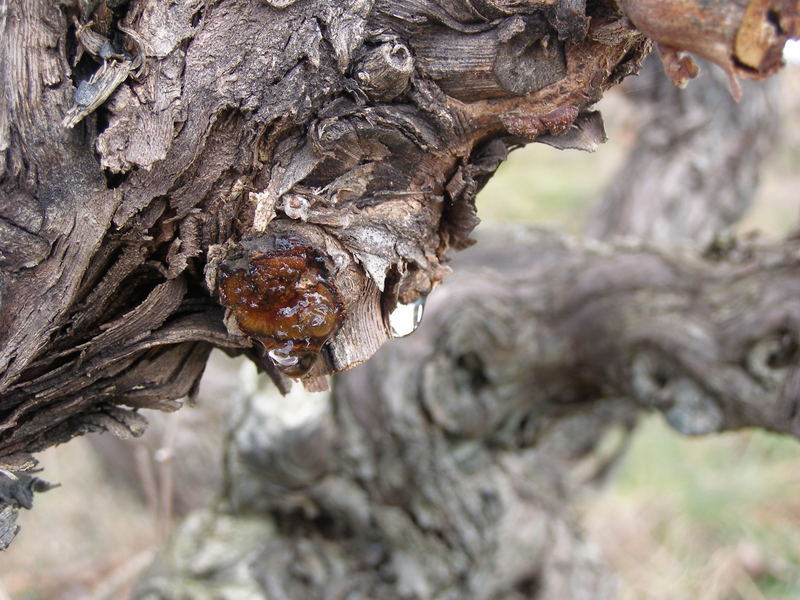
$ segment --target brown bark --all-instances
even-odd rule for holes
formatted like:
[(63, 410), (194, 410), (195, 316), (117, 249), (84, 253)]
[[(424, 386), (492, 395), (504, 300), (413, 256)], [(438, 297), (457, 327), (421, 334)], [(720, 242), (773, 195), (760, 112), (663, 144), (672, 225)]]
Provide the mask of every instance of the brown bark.
[[(239, 0), (213, 4), (144, 2), (76, 5), (4, 0), (5, 110), (3, 124), (4, 267), (0, 351), (0, 454), (29, 453), (87, 430), (112, 426), (120, 432), (141, 429), (137, 408), (175, 408), (175, 399), (193, 392), (211, 345), (249, 354), (285, 388), (287, 382), (266, 354), (287, 363), (295, 375), (316, 361), (306, 380), (313, 388), (319, 375), (364, 362), (389, 336), (387, 315), (398, 301), (409, 302), (430, 290), (448, 271), (442, 265), (447, 249), (464, 247), (475, 222), (473, 196), (511, 146), (541, 135), (562, 144), (592, 145), (601, 134), (588, 107), (609, 87), (634, 70), (649, 46), (611, 3), (597, 2), (587, 10), (528, 4), (462, 4), (458, 2), (295, 2), (285, 6)], [(287, 297), (252, 306), (218, 290), (229, 277), (256, 290), (287, 288)], [(283, 284), (272, 276), (285, 262), (294, 271)], [(289, 323), (274, 323), (285, 301)], [(272, 270), (250, 268), (267, 260)]]
[(660, 52), (667, 73), (676, 85), (685, 86), (688, 79), (697, 76), (698, 70), (690, 58), (678, 56), (681, 51), (688, 51), (717, 64), (727, 73), (731, 94), (737, 102), (742, 98), (742, 91), (737, 76), (760, 80), (778, 71), (782, 65), (783, 47), (787, 39), (800, 35), (800, 8), (796, 0), (710, 0), (700, 3), (689, 0), (626, 0), (622, 2), (626, 13), (637, 27), (660, 45)]

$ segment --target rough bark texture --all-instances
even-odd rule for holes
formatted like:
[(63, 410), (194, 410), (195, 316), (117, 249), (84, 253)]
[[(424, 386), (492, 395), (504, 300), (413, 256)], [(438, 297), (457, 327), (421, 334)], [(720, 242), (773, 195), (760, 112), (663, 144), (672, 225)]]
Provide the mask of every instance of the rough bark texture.
[[(541, 135), (556, 144), (592, 146), (603, 136), (596, 115), (587, 109), (606, 89), (634, 70), (649, 46), (612, 3), (599, 1), (586, 8), (531, 3), (389, 2), (160, 2), (61, 4), (3, 0), (4, 111), (0, 135), (2, 142), (3, 253), (0, 357), (0, 455), (31, 452), (101, 426), (135, 433), (142, 427), (136, 408), (176, 409), (176, 398), (192, 393), (212, 345), (246, 353), (286, 385), (275, 364), (296, 375), (311, 366), (307, 380), (363, 362), (388, 338), (386, 315), (399, 300), (407, 303), (428, 292), (448, 271), (441, 264), (448, 248), (465, 247), (475, 222), (473, 195), (512, 146)], [(287, 296), (254, 306), (247, 292), (285, 287)], [(275, 315), (288, 308), (288, 325)], [(286, 266), (287, 280), (274, 275)], [(229, 308), (225, 322), (219, 299)]]
[[(613, 580), (581, 539), (563, 503), (582, 478), (594, 476), (603, 467), (584, 463), (584, 474), (574, 469), (577, 457), (585, 455), (583, 432), (595, 418), (610, 423), (615, 415), (614, 403), (601, 406), (598, 413), (573, 417), (561, 432), (533, 446), (487, 444), (483, 436), (452, 435), (429, 418), (423, 394), (408, 385), (422, 364), (413, 358), (414, 369), (394, 369), (388, 361), (377, 371), (360, 367), (330, 395), (299, 392), (280, 400), (275, 393), (256, 392), (240, 405), (226, 460), (225, 505), (191, 515), (139, 585), (135, 598), (229, 598), (238, 589), (249, 598), (613, 598)], [(385, 394), (390, 385), (396, 391), (391, 398)]]
[(321, 375), (364, 362), (389, 336), (388, 314), (398, 302), (412, 302), (445, 276), (445, 251), (466, 246), (475, 223), (473, 196), (511, 147), (537, 137), (555, 144), (591, 147), (603, 138), (599, 117), (588, 109), (604, 90), (635, 70), (650, 45), (610, 0), (583, 4), (426, 1), (201, 2), (1, 0), (0, 49), (3, 106), (0, 112), (0, 431), (0, 467), (13, 471), (32, 465), (31, 453), (88, 431), (106, 429), (122, 436), (139, 434), (145, 425), (138, 408), (177, 409), (180, 398), (193, 394), (212, 346), (250, 355), (284, 390), (289, 384), (279, 367), (315, 388), (324, 384)]

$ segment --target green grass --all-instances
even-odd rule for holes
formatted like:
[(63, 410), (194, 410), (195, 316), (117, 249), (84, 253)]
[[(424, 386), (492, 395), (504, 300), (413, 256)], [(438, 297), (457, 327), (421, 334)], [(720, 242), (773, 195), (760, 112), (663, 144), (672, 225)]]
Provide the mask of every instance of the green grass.
[(595, 153), (587, 153), (576, 151), (562, 151), (540, 144), (532, 144), (512, 152), (477, 198), (478, 216), (486, 223), (533, 222), (555, 226), (572, 233), (579, 233), (586, 218), (587, 210), (613, 174), (621, 158), (619, 149), (611, 146), (603, 147)]
[[(667, 427), (659, 416), (647, 418), (636, 432), (633, 443), (609, 489), (596, 500), (588, 503), (583, 509), (589, 529), (621, 576), (627, 598), (699, 599), (704, 598), (800, 598), (800, 443), (795, 439), (755, 430), (696, 438), (683, 438)], [(653, 582), (646, 577), (648, 570), (656, 575)], [(663, 582), (658, 576), (668, 574)]]

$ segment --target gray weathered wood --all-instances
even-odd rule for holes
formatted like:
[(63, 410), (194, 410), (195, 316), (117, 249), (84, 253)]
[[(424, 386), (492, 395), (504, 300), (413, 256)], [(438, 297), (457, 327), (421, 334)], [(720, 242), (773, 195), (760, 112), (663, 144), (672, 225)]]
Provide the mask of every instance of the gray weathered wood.
[(776, 114), (774, 82), (743, 83), (744, 97), (738, 104), (729, 94), (726, 74), (709, 63), (701, 60), (701, 80), (683, 90), (671, 85), (655, 55), (651, 55), (640, 76), (624, 87), (628, 100), (634, 103), (641, 117), (635, 148), (602, 197), (595, 205), (587, 226), (587, 233), (599, 238), (618, 237), (646, 239), (668, 246), (690, 243), (698, 247), (705, 246), (739, 219), (750, 205), (762, 163), (769, 154), (780, 123), (771, 116)]
[[(764, 248), (737, 248), (713, 257), (669, 254), (643, 246), (614, 247), (526, 227), (479, 236), (478, 245), (455, 260), (455, 274), (428, 299), (424, 324), (412, 337), (389, 344), (364, 366), (336, 376), (332, 394), (293, 393), (284, 398), (263, 389), (249, 395), (232, 416), (222, 502), (190, 516), (141, 582), (136, 597), (141, 599), (213, 598), (243, 587), (254, 598), (615, 598), (613, 580), (582, 539), (569, 503), (580, 490), (605, 479), (641, 409), (662, 411), (670, 424), (685, 434), (707, 433), (753, 425), (800, 436), (797, 327), (799, 282), (797, 244)], [(599, 442), (613, 429), (622, 434), (611, 452)]]

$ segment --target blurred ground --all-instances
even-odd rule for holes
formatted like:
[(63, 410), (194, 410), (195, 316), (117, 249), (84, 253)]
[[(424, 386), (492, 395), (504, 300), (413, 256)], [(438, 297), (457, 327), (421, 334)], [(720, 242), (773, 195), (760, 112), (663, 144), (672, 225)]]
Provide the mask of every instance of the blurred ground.
[[(581, 503), (584, 522), (606, 559), (621, 576), (623, 600), (771, 600), (800, 598), (800, 442), (755, 431), (692, 439), (677, 436), (655, 416), (645, 420), (609, 488)], [(197, 435), (197, 409), (185, 408), (166, 420), (173, 425), (148, 432), (150, 446), (141, 445), (130, 465), (143, 493), (136, 496), (128, 486), (108, 477), (92, 446), (83, 438), (41, 454), (44, 478), (64, 485), (36, 498), (36, 511), (20, 514), (21, 533), (8, 551), (0, 555), (0, 600), (123, 600), (135, 575), (147, 564), (174, 521), (172, 505), (166, 500), (180, 456), (173, 456), (170, 450), (178, 435)], [(601, 103), (611, 140), (595, 153), (561, 152), (539, 144), (514, 152), (479, 197), (479, 214), (486, 223), (528, 221), (552, 224), (577, 234), (592, 200), (613, 175), (633, 140), (629, 106), (613, 94)], [(758, 200), (739, 227), (739, 231), (759, 230), (769, 237), (782, 236), (800, 223), (800, 66), (794, 66), (783, 76), (782, 137), (764, 173)], [(191, 456), (192, 460), (218, 460), (212, 445), (220, 443), (226, 403), (236, 398), (238, 364), (216, 352), (203, 381), (199, 404), (213, 407), (215, 429), (202, 432), (212, 452)], [(213, 496), (213, 490), (193, 490), (190, 497), (202, 504)]]
[(605, 557), (622, 579), (622, 600), (754, 600), (800, 599), (800, 445), (794, 440), (758, 431), (731, 433), (691, 440), (679, 437), (656, 417), (649, 417), (637, 431), (634, 442), (609, 490), (583, 504), (584, 523)]

